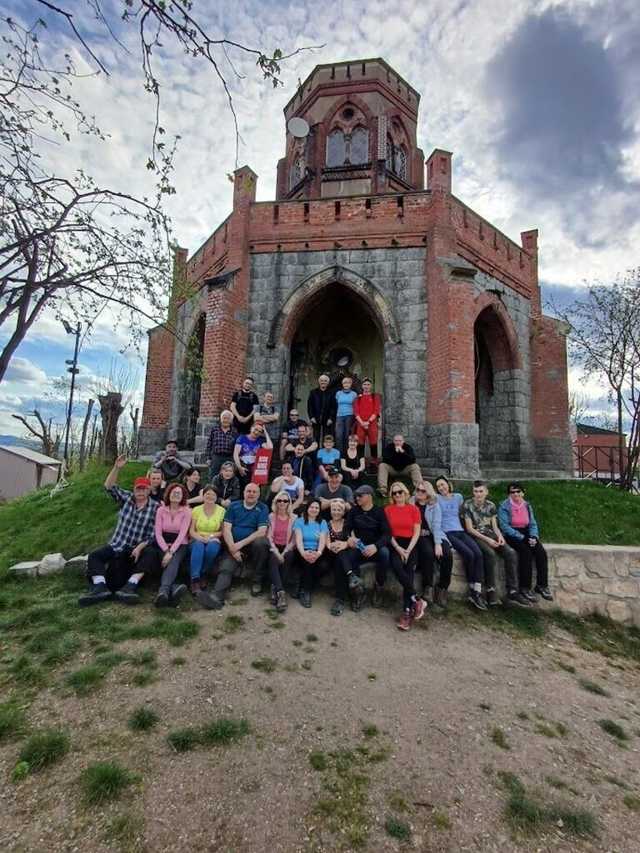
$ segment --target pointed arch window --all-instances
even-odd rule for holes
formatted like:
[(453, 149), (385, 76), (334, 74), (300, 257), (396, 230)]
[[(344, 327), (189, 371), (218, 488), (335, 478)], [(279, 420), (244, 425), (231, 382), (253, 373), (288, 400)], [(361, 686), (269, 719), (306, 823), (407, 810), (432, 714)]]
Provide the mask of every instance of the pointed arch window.
[(369, 154), (369, 132), (366, 127), (358, 126), (346, 135), (342, 129), (336, 128), (330, 132), (327, 138), (326, 167), (338, 167), (348, 165), (360, 165), (368, 162)]
[(327, 138), (326, 165), (330, 167), (340, 166), (344, 165), (346, 158), (346, 146), (344, 132), (339, 128), (335, 128)]
[(403, 180), (408, 180), (407, 161), (407, 151), (404, 145), (395, 145), (391, 136), (388, 136), (386, 150), (386, 166), (387, 170), (393, 173)]
[(348, 149), (347, 153), (348, 159), (351, 164), (360, 164), (368, 162), (369, 133), (366, 128), (359, 126), (352, 131), (348, 140)]

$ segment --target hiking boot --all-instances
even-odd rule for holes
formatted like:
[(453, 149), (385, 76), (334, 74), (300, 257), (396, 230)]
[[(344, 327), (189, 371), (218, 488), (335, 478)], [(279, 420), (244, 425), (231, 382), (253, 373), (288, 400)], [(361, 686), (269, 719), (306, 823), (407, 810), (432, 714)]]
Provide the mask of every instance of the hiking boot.
[(286, 594), (284, 590), (280, 590), (276, 592), (275, 607), (278, 612), (283, 612), (287, 610), (287, 605)]
[(417, 598), (415, 602), (412, 614), (413, 619), (417, 621), (417, 620), (421, 620), (427, 608), (427, 603), (421, 598)]
[(486, 603), (480, 592), (476, 590), (470, 589), (468, 596), (468, 602), (478, 609), (484, 611), (486, 611), (488, 608)]
[(351, 608), (353, 612), (359, 612), (362, 608), (366, 594), (365, 589), (363, 584), (351, 592), (350, 600)]
[(119, 601), (128, 605), (136, 605), (141, 603), (141, 597), (138, 590), (138, 585), (132, 582), (128, 582), (120, 589), (115, 592), (115, 598)]
[(312, 605), (310, 592), (306, 590), (301, 590), (299, 594), (299, 599), (302, 606), (309, 609)]
[(553, 601), (553, 596), (549, 587), (536, 586), (534, 591), (544, 599), (548, 601)]
[(488, 589), (485, 596), (487, 604), (491, 607), (499, 606), (500, 600), (497, 593), (496, 589)]
[(510, 605), (525, 608), (530, 608), (532, 605), (528, 598), (527, 598), (520, 592), (516, 590), (513, 590), (508, 593), (506, 601)]
[(192, 596), (197, 597), (198, 593), (203, 589), (200, 579), (192, 579), (190, 585), (190, 592)]
[(270, 601), (272, 605), (272, 606), (276, 607), (277, 595), (277, 591), (274, 585), (272, 584), (270, 588)]
[(210, 610), (220, 609), (224, 604), (216, 596), (211, 594), (206, 590), (200, 589), (195, 596), (196, 601), (204, 608)]
[(250, 593), (252, 597), (257, 597), (263, 594), (263, 588), (262, 583), (258, 581), (255, 581), (251, 584)]
[(350, 572), (348, 576), (348, 585), (350, 591), (354, 591), (362, 587), (363, 587), (363, 582), (361, 577), (354, 572)]
[(537, 595), (530, 590), (522, 589), (521, 594), (532, 604), (536, 604), (538, 600)]
[(300, 586), (299, 582), (295, 582), (290, 589), (289, 594), (292, 599), (299, 599), (300, 595)]
[(78, 603), (80, 607), (85, 607), (106, 601), (112, 600), (113, 595), (105, 583), (99, 583), (95, 584), (91, 584), (88, 592), (78, 598)]
[(429, 586), (425, 586), (423, 590), (422, 599), (429, 605), (434, 603), (433, 591), (433, 587)]
[(178, 584), (174, 584), (171, 586), (170, 595), (169, 605), (172, 607), (177, 607), (180, 601), (187, 592), (187, 585), (180, 583)]
[(435, 592), (435, 596), (434, 601), (435, 605), (444, 610), (446, 610), (448, 606), (448, 590), (436, 587)]
[(345, 602), (340, 599), (336, 599), (330, 610), (331, 615), (338, 617), (344, 612), (345, 606)]
[(168, 588), (160, 588), (160, 589), (154, 601), (155, 607), (160, 608), (169, 607), (170, 594)]
[(410, 611), (404, 611), (401, 616), (397, 624), (397, 629), (404, 631), (409, 631), (411, 627), (412, 619)]
[(384, 587), (377, 584), (375, 584), (372, 593), (372, 598), (371, 603), (373, 608), (382, 608), (384, 603)]

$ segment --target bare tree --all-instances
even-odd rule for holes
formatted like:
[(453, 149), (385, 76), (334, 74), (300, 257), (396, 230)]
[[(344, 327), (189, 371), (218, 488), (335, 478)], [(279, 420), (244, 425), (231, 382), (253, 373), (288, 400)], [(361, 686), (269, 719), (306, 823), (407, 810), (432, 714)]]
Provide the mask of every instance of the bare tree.
[(589, 401), (587, 396), (576, 391), (574, 391), (569, 394), (569, 416), (572, 423), (576, 426), (584, 420), (589, 410)]
[[(3, 49), (0, 55), (0, 330), (6, 339), (0, 352), (0, 382), (15, 351), (45, 308), (52, 309), (59, 317), (82, 322), (89, 331), (106, 304), (111, 306), (131, 331), (134, 344), (142, 338), (144, 322), (167, 325), (175, 333), (170, 321), (164, 322), (169, 291), (171, 259), (170, 223), (163, 209), (164, 196), (176, 192), (170, 180), (177, 137), (166, 143), (166, 129), (160, 124), (162, 84), (155, 70), (155, 59), (165, 40), (177, 43), (188, 57), (206, 60), (226, 94), (235, 129), (237, 152), (238, 124), (233, 99), (222, 66), (239, 76), (232, 62), (232, 54), (254, 56), (259, 73), (275, 86), (280, 83), (281, 63), (299, 51), (286, 55), (279, 49), (268, 52), (209, 34), (203, 22), (196, 17), (191, 0), (121, 0), (117, 4), (83, 0), (71, 10), (47, 0), (30, 0), (38, 13), (31, 26), (1, 15)], [(55, 32), (49, 35), (47, 20), (65, 29), (94, 72), (109, 76), (109, 69), (91, 45), (88, 33), (99, 23), (116, 54), (127, 51), (117, 35), (118, 27), (130, 25), (135, 28), (145, 90), (153, 97), (154, 122), (147, 167), (156, 185), (149, 197), (136, 197), (123, 188), (101, 185), (81, 170), (62, 176), (47, 157), (47, 144), (65, 145), (72, 133), (84, 134), (93, 145), (103, 144), (107, 136), (71, 94), (79, 75), (70, 53), (60, 50)], [(40, 48), (48, 36), (47, 50)]]
[(87, 403), (87, 408), (83, 424), (80, 444), (79, 453), (79, 467), (80, 471), (84, 470), (87, 450), (87, 435), (93, 407), (95, 403), (94, 399), (89, 399)]
[[(27, 415), (23, 415), (13, 414), (12, 417), (21, 422), (27, 429), (32, 434), (41, 442), (43, 454), (50, 457), (56, 457), (59, 451), (60, 439), (61, 438), (58, 426), (54, 424), (52, 417), (46, 422), (37, 408), (32, 413)], [(31, 417), (35, 418), (37, 425), (32, 423), (27, 419)]]
[[(555, 312), (571, 326), (570, 343), (573, 357), (582, 368), (586, 376), (606, 381), (616, 410), (616, 427), (619, 434), (618, 453), (621, 487), (631, 490), (640, 455), (640, 268), (619, 277), (611, 285), (597, 284), (589, 287), (584, 298), (578, 299), (565, 309)], [(629, 425), (626, 448), (624, 437), (625, 419)]]

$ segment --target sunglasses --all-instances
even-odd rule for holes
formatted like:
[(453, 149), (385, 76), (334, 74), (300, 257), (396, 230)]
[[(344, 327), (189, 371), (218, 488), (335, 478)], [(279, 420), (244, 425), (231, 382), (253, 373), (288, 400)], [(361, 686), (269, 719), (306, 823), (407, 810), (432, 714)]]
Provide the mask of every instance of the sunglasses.
[(416, 492), (425, 493), (428, 491), (424, 488), (418, 488), (417, 487)]
[(523, 494), (523, 490), (517, 489), (515, 490), (510, 490), (509, 494)]
[(393, 496), (399, 496), (404, 494), (402, 491), (398, 490), (394, 491), (392, 491), (391, 494)]
[(277, 499), (275, 502), (279, 504), (282, 503), (282, 504), (286, 504), (290, 503), (290, 500), (286, 499)]

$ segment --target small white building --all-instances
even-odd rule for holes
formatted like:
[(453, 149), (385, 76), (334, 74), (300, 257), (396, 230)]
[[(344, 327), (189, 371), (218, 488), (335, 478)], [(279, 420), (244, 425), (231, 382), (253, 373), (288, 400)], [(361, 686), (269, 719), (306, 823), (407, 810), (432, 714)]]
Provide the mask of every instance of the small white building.
[(10, 445), (0, 445), (0, 500), (8, 500), (25, 494), (33, 490), (56, 482), (61, 461), (52, 458), (26, 447)]

